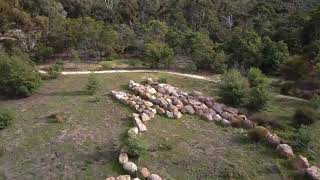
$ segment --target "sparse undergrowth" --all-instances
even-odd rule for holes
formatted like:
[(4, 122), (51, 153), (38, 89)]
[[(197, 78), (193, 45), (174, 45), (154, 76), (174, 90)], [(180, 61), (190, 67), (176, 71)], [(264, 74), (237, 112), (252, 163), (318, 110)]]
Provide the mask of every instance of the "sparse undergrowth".
[[(89, 76), (66, 76), (54, 81), (46, 82), (40, 90), (42, 96), (35, 98), (30, 101), (25, 100), (13, 101), (0, 101), (0, 105), (9, 106), (14, 109), (19, 120), (14, 125), (0, 132), (3, 137), (0, 142), (7, 145), (7, 150), (0, 158), (0, 169), (11, 169), (16, 170), (8, 178), (26, 176), (31, 172), (40, 172), (32, 177), (47, 177), (47, 171), (40, 171), (41, 159), (53, 162), (42, 167), (47, 170), (51, 169), (53, 177), (64, 177), (64, 173), (55, 163), (60, 162), (67, 164), (71, 172), (76, 172), (81, 176), (91, 179), (99, 179), (104, 178), (108, 175), (115, 175), (123, 173), (116, 163), (115, 157), (121, 142), (118, 141), (120, 134), (132, 125), (132, 121), (126, 118), (132, 114), (131, 110), (114, 101), (109, 96), (101, 96), (100, 100), (94, 103), (90, 101), (91, 96), (81, 89)], [(148, 145), (147, 156), (142, 155), (138, 160), (138, 164), (147, 165), (150, 170), (166, 177), (171, 177), (175, 179), (202, 179), (211, 178), (255, 179), (259, 177), (267, 179), (273, 177), (279, 179), (292, 177), (293, 173), (283, 160), (267, 147), (241, 141), (241, 131), (221, 128), (213, 124), (201, 120), (194, 116), (185, 116), (178, 121), (157, 116), (152, 121), (148, 122), (148, 133), (143, 136), (145, 145)], [(129, 73), (131, 74), (124, 74), (97, 75), (98, 79), (102, 82), (97, 94), (103, 94), (115, 89), (124, 89), (130, 79), (139, 80), (143, 77), (154, 77), (165, 78), (167, 82), (188, 91), (196, 90), (201, 91), (207, 95), (216, 97), (217, 84), (164, 74)], [(282, 128), (276, 128), (276, 133), (288, 140), (296, 131), (291, 125), (291, 119), (297, 107), (302, 106), (302, 102), (281, 99), (275, 102), (263, 112), (281, 124)], [(73, 117), (62, 123), (44, 123), (36, 118), (55, 109), (62, 109)], [(311, 134), (310, 150), (314, 151), (314, 158), (310, 162), (318, 165), (320, 150), (315, 144), (319, 143), (317, 129), (320, 123), (316, 122), (308, 128)], [(26, 155), (32, 160), (19, 166), (15, 163), (22, 161)], [(21, 127), (20, 131), (16, 132), (15, 127)], [(14, 155), (17, 159), (10, 159)]]

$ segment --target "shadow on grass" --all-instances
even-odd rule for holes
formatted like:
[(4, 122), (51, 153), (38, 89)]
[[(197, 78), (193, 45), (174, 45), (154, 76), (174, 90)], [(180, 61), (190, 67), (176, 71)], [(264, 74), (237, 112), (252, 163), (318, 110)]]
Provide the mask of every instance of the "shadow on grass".
[(61, 92), (54, 92), (47, 95), (51, 96), (87, 96), (90, 94), (86, 91), (63, 91)]

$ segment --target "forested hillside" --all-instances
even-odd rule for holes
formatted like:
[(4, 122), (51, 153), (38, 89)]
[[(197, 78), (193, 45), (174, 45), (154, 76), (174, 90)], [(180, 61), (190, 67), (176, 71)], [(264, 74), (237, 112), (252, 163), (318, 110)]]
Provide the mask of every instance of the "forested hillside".
[(272, 75), (284, 75), (287, 79), (296, 80), (318, 76), (320, 57), (320, 34), (320, 11), (319, 2), (315, 0), (272, 0), (268, 1), (260, 0), (238, 0), (232, 1), (194, 0), (96, 0), (1, 0), (0, 5), (0, 51), (11, 55), (27, 57), (37, 63), (46, 63), (48, 59), (66, 57), (76, 62), (87, 60), (96, 60), (100, 61), (121, 56), (125, 54), (142, 59), (146, 65), (152, 68), (166, 68), (174, 66), (176, 57), (184, 57), (192, 61), (188, 69), (199, 70), (204, 69), (216, 73), (221, 73), (228, 68), (236, 68), (245, 73), (250, 67), (257, 67), (265, 73)]

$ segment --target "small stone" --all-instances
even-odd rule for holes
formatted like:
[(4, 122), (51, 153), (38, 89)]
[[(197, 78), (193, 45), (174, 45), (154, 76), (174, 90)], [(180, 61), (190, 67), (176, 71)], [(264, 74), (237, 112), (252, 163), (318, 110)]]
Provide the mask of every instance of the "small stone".
[(307, 169), (306, 170), (306, 174), (310, 179), (315, 180), (320, 180), (320, 169), (318, 167), (314, 166), (311, 167)]
[(180, 119), (182, 116), (181, 112), (177, 111), (174, 111), (173, 114), (175, 119)]
[(225, 119), (221, 119), (220, 122), (220, 123), (223, 127), (227, 127), (231, 126), (231, 122)]
[(279, 144), (277, 147), (276, 151), (278, 152), (280, 156), (290, 159), (295, 156), (294, 155), (292, 148), (287, 144)]
[(194, 108), (189, 105), (188, 105), (184, 107), (186, 108), (185, 109), (187, 113), (191, 115), (195, 113), (195, 110), (193, 109)]
[(139, 168), (137, 174), (138, 177), (142, 179), (145, 179), (150, 176), (150, 173), (148, 169), (144, 167), (143, 168)]
[(293, 158), (292, 162), (292, 166), (298, 170), (300, 171), (305, 169), (309, 168), (309, 163), (306, 157), (304, 157), (300, 155), (296, 156), (298, 157)]
[(153, 174), (152, 174), (146, 179), (149, 180), (162, 180), (162, 179), (159, 175)]
[(116, 178), (114, 177), (108, 177), (104, 180), (116, 180)]
[(131, 138), (136, 138), (139, 132), (139, 129), (136, 127), (134, 127), (128, 130), (128, 136)]
[(131, 180), (131, 179), (130, 175), (122, 175), (120, 176), (119, 176), (115, 179), (118, 180)]
[(153, 82), (154, 82), (152, 78), (148, 78), (147, 80), (148, 84), (153, 84)]
[(146, 113), (142, 113), (141, 115), (141, 119), (144, 123), (145, 122), (150, 120), (150, 118)]
[(158, 106), (156, 108), (156, 112), (161, 115), (165, 114), (166, 112), (164, 109)]
[(249, 120), (242, 120), (242, 125), (243, 129), (252, 129), (254, 126), (253, 122)]
[(191, 95), (196, 97), (204, 95), (202, 94), (204, 93), (197, 91), (193, 91), (191, 94)]
[(137, 168), (136, 164), (135, 164), (132, 162), (127, 162), (122, 165), (122, 166), (125, 171), (131, 174), (135, 174), (137, 172)]
[(212, 116), (208, 113), (204, 113), (202, 116), (203, 119), (207, 121), (212, 121), (213, 120)]
[(174, 113), (169, 111), (166, 111), (166, 114), (168, 118), (174, 118)]
[(228, 120), (232, 117), (234, 116), (234, 115), (226, 111), (224, 111), (221, 115), (221, 117)]
[(128, 161), (128, 157), (127, 153), (120, 153), (119, 156), (119, 163), (122, 164), (129, 162)]

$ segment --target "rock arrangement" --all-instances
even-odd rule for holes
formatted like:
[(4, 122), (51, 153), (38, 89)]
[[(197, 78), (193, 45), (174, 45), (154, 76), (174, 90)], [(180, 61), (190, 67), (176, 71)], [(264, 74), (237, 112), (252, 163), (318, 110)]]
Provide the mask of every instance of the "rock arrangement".
[[(292, 166), (300, 172), (305, 174), (311, 179), (320, 180), (320, 169), (315, 166), (310, 166), (307, 158), (300, 155), (296, 156), (290, 146), (282, 141), (276, 134), (272, 134), (269, 130), (261, 126), (257, 126), (244, 115), (237, 109), (227, 106), (214, 100), (214, 98), (205, 96), (200, 92), (195, 91), (190, 94), (170, 85), (156, 82), (149, 78), (146, 84), (140, 84), (133, 81), (129, 81), (129, 89), (133, 91), (137, 96), (125, 92), (111, 91), (112, 95), (118, 100), (136, 110), (138, 114), (133, 113), (133, 120), (135, 127), (128, 130), (129, 137), (136, 137), (140, 133), (147, 131), (147, 128), (144, 123), (152, 118), (157, 114), (164, 115), (169, 118), (180, 119), (183, 114), (194, 114), (199, 116), (204, 120), (226, 127), (242, 128), (255, 133), (268, 144), (274, 147), (277, 153), (282, 157), (286, 158), (291, 161)], [(120, 150), (119, 161), (122, 165), (124, 170), (135, 177), (151, 180), (161, 180), (161, 177), (155, 174), (150, 174), (147, 168), (139, 168), (133, 163), (128, 160), (127, 150), (123, 149)]]
[[(113, 97), (114, 97), (121, 102), (127, 105), (136, 110), (137, 113), (133, 113), (132, 117), (133, 121), (134, 127), (128, 130), (128, 136), (131, 138), (135, 138), (140, 133), (147, 131), (146, 125), (144, 123), (154, 117), (156, 113), (156, 109), (152, 108), (154, 105), (152, 102), (141, 99), (139, 96), (132, 95), (128, 93), (117, 91), (112, 91), (111, 93)], [(105, 180), (131, 180), (131, 176), (133, 180), (147, 179), (148, 180), (163, 180), (160, 176), (156, 174), (151, 174), (146, 167), (139, 167), (133, 162), (129, 161), (128, 152), (128, 147), (122, 147), (119, 153), (118, 160), (122, 167), (129, 175), (124, 175), (116, 177), (109, 177)]]

